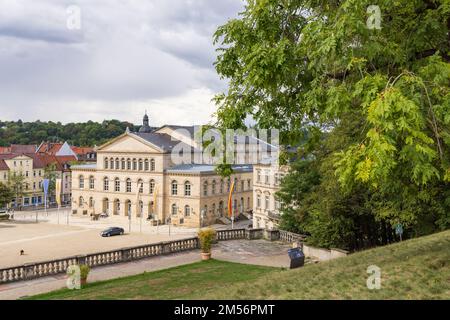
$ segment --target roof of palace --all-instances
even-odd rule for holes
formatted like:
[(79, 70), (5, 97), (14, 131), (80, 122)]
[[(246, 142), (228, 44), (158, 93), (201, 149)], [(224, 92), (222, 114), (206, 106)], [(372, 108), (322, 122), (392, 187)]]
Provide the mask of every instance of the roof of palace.
[(167, 134), (163, 133), (145, 132), (146, 133), (141, 132), (132, 133), (137, 136), (138, 136), (143, 139), (160, 148), (165, 152), (171, 151), (176, 145), (183, 144), (183, 149), (187, 148), (191, 148), (192, 147), (178, 140)]
[(88, 169), (89, 170), (95, 170), (97, 168), (97, 164), (95, 163), (91, 163), (93, 164), (85, 164), (75, 165), (71, 166), (72, 171), (73, 169), (84, 170)]
[[(215, 168), (217, 167), (213, 165), (197, 164), (181, 164), (183, 165), (178, 165), (173, 167), (166, 170), (166, 172), (171, 173), (215, 173)], [(232, 166), (233, 171), (236, 172), (252, 172), (253, 168), (252, 165), (234, 165), (236, 166)]]

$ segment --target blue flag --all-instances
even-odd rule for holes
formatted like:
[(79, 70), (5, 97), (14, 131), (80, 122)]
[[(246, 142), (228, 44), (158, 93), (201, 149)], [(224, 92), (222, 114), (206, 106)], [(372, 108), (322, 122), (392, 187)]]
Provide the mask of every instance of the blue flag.
[(48, 190), (50, 181), (49, 179), (45, 179), (43, 180), (43, 184), (44, 194), (46, 195), (48, 194)]

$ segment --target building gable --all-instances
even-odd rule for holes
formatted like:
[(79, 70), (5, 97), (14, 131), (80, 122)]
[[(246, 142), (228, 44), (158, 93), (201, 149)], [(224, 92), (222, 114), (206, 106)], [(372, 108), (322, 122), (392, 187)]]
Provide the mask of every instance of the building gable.
[(118, 137), (99, 147), (98, 152), (108, 152), (115, 153), (113, 152), (124, 153), (139, 153), (143, 152), (152, 153), (161, 153), (162, 151), (160, 148), (134, 135), (126, 133)]

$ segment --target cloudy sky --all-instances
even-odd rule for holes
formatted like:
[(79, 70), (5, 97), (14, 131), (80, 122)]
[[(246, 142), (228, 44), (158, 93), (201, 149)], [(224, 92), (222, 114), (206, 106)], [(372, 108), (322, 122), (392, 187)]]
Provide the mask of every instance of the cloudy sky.
[(32, 120), (71, 122), (92, 120), (117, 119), (139, 123), (146, 109), (152, 125), (205, 123), (210, 119), (215, 107), (211, 100), (215, 93), (225, 90), (226, 83), (220, 80), (214, 69), (215, 52), (212, 42), (212, 35), (217, 27), (243, 11), (243, 0), (37, 0), (0, 0), (0, 120)]

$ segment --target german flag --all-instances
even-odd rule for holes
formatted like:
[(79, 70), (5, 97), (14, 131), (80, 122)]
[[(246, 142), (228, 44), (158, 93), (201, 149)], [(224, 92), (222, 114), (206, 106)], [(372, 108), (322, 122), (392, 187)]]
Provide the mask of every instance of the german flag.
[(228, 198), (228, 213), (230, 218), (231, 218), (233, 214), (232, 201), (232, 195), (234, 191), (235, 185), (235, 181), (233, 181), (230, 187), (229, 197)]

